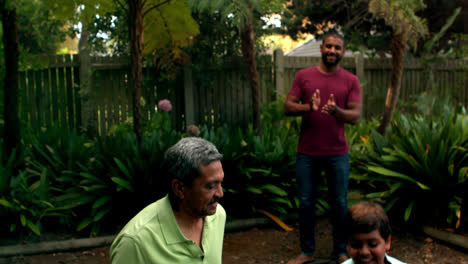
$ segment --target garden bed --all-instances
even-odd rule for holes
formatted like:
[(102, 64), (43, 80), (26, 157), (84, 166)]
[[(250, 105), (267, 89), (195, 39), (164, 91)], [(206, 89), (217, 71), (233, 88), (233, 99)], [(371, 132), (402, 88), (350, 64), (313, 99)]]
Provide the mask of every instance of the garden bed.
[[(223, 264), (275, 263), (285, 263), (299, 252), (299, 246), (297, 224), (291, 224), (296, 229), (290, 232), (284, 231), (279, 226), (270, 225), (260, 228), (252, 228), (225, 233), (223, 257)], [(411, 234), (395, 227), (392, 238), (392, 248), (389, 254), (408, 263), (415, 264), (437, 263), (444, 264), (468, 264), (468, 254), (466, 250), (449, 245), (421, 234)], [(28, 264), (51, 263), (85, 263), (89, 264), (100, 263), (110, 263), (109, 254), (109, 247), (101, 247), (93, 249), (62, 253), (56, 253), (28, 256), (18, 256), (7, 258), (0, 258), (0, 263), (21, 263)], [(329, 259), (332, 250), (331, 227), (327, 218), (323, 217), (319, 219), (316, 236), (317, 240), (317, 257), (324, 260)]]

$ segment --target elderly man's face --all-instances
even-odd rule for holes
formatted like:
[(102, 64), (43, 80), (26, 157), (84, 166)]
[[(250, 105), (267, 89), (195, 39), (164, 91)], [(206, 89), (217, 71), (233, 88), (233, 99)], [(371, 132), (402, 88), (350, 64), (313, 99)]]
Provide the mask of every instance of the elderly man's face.
[(192, 215), (196, 217), (203, 217), (215, 214), (219, 199), (223, 197), (222, 182), (224, 178), (224, 174), (221, 162), (219, 161), (214, 161), (205, 166), (202, 165), (200, 169), (202, 175), (195, 179), (191, 188), (185, 188), (184, 197), (181, 202), (183, 207)]

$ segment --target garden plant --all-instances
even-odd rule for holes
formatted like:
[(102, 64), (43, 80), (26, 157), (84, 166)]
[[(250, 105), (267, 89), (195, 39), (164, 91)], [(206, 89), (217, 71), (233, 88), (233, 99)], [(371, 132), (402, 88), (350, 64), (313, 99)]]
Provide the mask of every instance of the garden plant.
[[(130, 123), (125, 123), (111, 128), (105, 137), (91, 138), (73, 131), (53, 127), (39, 131), (29, 131), (25, 125), (23, 141), (24, 149), (21, 153), (1, 158), (0, 212), (2, 216), (2, 233), (32, 239), (44, 233), (63, 228), (85, 236), (113, 232), (139, 210), (149, 203), (165, 195), (165, 178), (160, 165), (165, 150), (188, 133), (173, 130), (170, 113), (159, 110), (151, 121), (144, 125), (142, 144), (138, 144)], [(373, 119), (361, 121), (358, 125), (349, 127), (346, 135), (350, 141), (351, 175), (351, 190), (358, 190), (365, 198), (381, 202), (393, 218), (415, 224), (432, 224), (442, 227), (460, 228), (467, 224), (464, 219), (468, 173), (468, 120), (465, 108), (439, 110), (437, 115), (426, 115), (422, 108), (412, 113), (397, 113), (386, 137), (376, 132), (378, 121)], [(259, 216), (265, 212), (281, 217), (296, 212), (297, 202), (294, 172), (296, 145), (301, 118), (284, 118), (282, 101), (278, 100), (263, 106), (262, 115), (263, 123), (262, 136), (258, 136), (252, 126), (245, 129), (225, 125), (217, 128), (201, 126), (199, 136), (213, 142), (223, 154), (223, 166), (226, 175), (224, 185), (225, 194), (222, 203), (228, 212), (229, 219)], [(324, 189), (319, 192), (317, 209), (321, 215), (327, 213), (329, 209)]]

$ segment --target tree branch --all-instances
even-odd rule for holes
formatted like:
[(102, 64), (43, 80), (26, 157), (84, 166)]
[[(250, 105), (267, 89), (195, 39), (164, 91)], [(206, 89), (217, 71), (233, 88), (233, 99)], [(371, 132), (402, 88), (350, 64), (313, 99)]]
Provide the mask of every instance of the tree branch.
[(152, 6), (146, 10), (143, 14), (144, 17), (152, 10), (161, 6), (170, 2), (172, 0), (166, 0), (164, 1), (159, 3)]
[(353, 19), (351, 19), (346, 23), (345, 27), (351, 27), (357, 24), (359, 23), (357, 22), (362, 22), (362, 19), (366, 16), (368, 12), (367, 9), (363, 8), (357, 11), (358, 12), (353, 12), (353, 16), (352, 14)]
[(125, 11), (128, 9), (126, 8), (125, 8), (124, 4), (119, 0), (112, 0), (118, 5)]

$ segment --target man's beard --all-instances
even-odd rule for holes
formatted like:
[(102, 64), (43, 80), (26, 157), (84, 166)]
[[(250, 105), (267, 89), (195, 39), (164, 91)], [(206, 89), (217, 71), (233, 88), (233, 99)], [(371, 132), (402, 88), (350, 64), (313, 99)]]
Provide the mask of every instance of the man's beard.
[(342, 57), (335, 53), (335, 57), (336, 57), (335, 61), (330, 62), (330, 61), (327, 60), (327, 58), (328, 54), (331, 54), (329, 53), (322, 53), (322, 60), (325, 66), (330, 67), (336, 66), (340, 61)]

